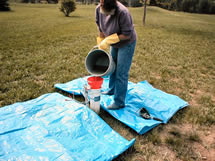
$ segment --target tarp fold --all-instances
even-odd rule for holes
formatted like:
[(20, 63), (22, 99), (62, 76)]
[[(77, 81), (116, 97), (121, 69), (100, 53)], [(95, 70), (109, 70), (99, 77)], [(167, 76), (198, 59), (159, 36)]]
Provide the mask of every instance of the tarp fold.
[(112, 160), (122, 153), (134, 144), (135, 138), (130, 141), (125, 139), (116, 132), (107, 124), (93, 111), (86, 106), (68, 97), (66, 97), (58, 93), (49, 93), (41, 96), (35, 99), (24, 102), (17, 103), (0, 108), (0, 160), (7, 160), (20, 161), (29, 160), (27, 161), (36, 160), (44, 160), (71, 161)]
[[(109, 113), (114, 117), (140, 134), (143, 134), (162, 123), (167, 123), (172, 116), (179, 110), (189, 105), (188, 103), (176, 95), (170, 94), (155, 88), (145, 80), (137, 83), (128, 82), (128, 89), (126, 99), (126, 107), (118, 110), (108, 110), (107, 107), (113, 103), (113, 96), (105, 95), (101, 95), (101, 105), (103, 109)], [(83, 85), (87, 85), (87, 81), (88, 75), (87, 77), (79, 78), (66, 83), (55, 84), (55, 88), (65, 91), (72, 94), (73, 93), (77, 95), (83, 95)], [(161, 119), (162, 121), (158, 121), (151, 119), (147, 120), (140, 116), (139, 112), (141, 108), (145, 108), (149, 112), (151, 116)], [(109, 78), (104, 76), (104, 81), (102, 86), (101, 91), (105, 91), (108, 90)]]

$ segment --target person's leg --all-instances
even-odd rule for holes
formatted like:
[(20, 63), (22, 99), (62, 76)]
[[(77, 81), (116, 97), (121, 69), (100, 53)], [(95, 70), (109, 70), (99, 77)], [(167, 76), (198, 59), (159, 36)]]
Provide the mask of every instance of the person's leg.
[[(123, 47), (118, 49), (117, 58), (116, 68), (115, 72), (115, 82), (114, 101), (115, 107), (113, 107), (113, 109), (119, 107), (119, 108), (125, 106), (125, 99), (127, 91), (128, 82), (130, 66), (131, 66), (133, 56), (136, 44), (136, 41)], [(114, 106), (113, 104), (112, 106)], [(111, 107), (110, 108), (111, 110)]]
[[(116, 68), (113, 73), (110, 75), (109, 84), (109, 89), (108, 93), (110, 94), (114, 94), (115, 89), (115, 85), (116, 73)], [(111, 54), (116, 67), (117, 67), (117, 56), (118, 48), (110, 47), (110, 52)]]

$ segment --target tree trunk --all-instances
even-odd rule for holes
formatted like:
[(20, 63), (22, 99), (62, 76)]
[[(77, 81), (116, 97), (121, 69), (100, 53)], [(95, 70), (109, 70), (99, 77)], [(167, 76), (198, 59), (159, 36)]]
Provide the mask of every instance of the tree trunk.
[(146, 6), (147, 2), (146, 4), (147, 0), (144, 0), (144, 10), (143, 21), (143, 25), (145, 25), (146, 13)]

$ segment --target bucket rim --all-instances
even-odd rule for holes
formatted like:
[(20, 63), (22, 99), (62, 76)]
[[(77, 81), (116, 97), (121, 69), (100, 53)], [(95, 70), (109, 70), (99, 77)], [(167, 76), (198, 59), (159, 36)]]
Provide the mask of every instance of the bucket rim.
[[(94, 76), (99, 77), (105, 76), (111, 68), (111, 64), (112, 66), (113, 64), (115, 69), (115, 64), (111, 61), (113, 61), (113, 59), (110, 53), (102, 49), (92, 49), (87, 55), (85, 59), (85, 68), (87, 69), (88, 73), (89, 73)], [(101, 51), (107, 55), (109, 61), (109, 65), (107, 69), (104, 73), (100, 74), (96, 74), (91, 72), (91, 71), (88, 70), (87, 64), (87, 60), (89, 55), (95, 52), (96, 51)]]

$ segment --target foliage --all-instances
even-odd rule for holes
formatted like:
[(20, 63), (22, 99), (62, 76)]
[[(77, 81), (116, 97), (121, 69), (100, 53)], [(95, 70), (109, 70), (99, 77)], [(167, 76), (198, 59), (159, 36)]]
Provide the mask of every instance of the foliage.
[(10, 9), (9, 5), (8, 0), (1, 0), (0, 3), (0, 11), (10, 11)]
[(141, 7), (143, 4), (138, 0), (117, 0), (127, 7)]
[(48, 3), (58, 3), (58, 0), (48, 0)]
[(202, 13), (208, 13), (209, 11), (210, 6), (210, 2), (207, 0), (200, 0), (198, 4), (199, 12)]
[(182, 10), (185, 12), (195, 12), (196, 10), (196, 0), (183, 0), (182, 3)]
[(160, 6), (159, 7), (170, 10), (182, 11), (186, 12), (197, 13), (202, 13), (215, 14), (215, 2), (212, 0), (151, 0), (153, 1), (149, 4)]
[(156, 6), (157, 4), (156, 0), (150, 0), (150, 3), (148, 3), (152, 6)]
[(55, 4), (58, 3), (58, 0), (21, 0), (22, 3), (51, 3)]
[[(214, 5), (210, 5), (209, 13), (215, 14), (215, 4)], [(215, 2), (214, 2), (215, 3)]]
[(68, 17), (69, 16), (71, 12), (75, 11), (76, 7), (75, 1), (73, 0), (60, 0), (59, 4), (60, 2), (60, 8), (59, 8), (61, 12), (63, 12), (66, 17)]
[(144, 5), (138, 1), (132, 1), (131, 6), (132, 7), (142, 7)]
[(23, 0), (20, 2), (25, 3), (29, 3), (29, 0)]

